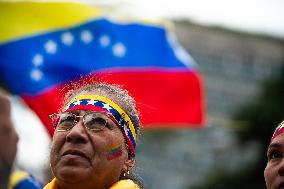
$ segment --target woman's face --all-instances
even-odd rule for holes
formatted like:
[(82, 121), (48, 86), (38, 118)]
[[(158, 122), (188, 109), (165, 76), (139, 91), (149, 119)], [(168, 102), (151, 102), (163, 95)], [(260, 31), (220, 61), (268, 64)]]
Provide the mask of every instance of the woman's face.
[(268, 189), (284, 189), (284, 133), (281, 134), (275, 138), (273, 140), (269, 146), (267, 151), (267, 155), (268, 159), (267, 165), (264, 171), (264, 175), (267, 188)]
[[(122, 172), (129, 170), (128, 167), (135, 160), (129, 160), (123, 134), (116, 124), (109, 118), (105, 115), (101, 115), (102, 118), (107, 120), (107, 125), (101, 129), (97, 130), (88, 130), (83, 124), (82, 117), (78, 118), (80, 121), (74, 125), (72, 129), (68, 131), (60, 131), (56, 129), (53, 139), (50, 158), (52, 171), (59, 182), (61, 188), (70, 185), (74, 186), (78, 183), (83, 188), (90, 188), (94, 186), (98, 188), (108, 188), (110, 184), (112, 184), (118, 180)], [(81, 110), (72, 112), (77, 115), (82, 116), (86, 114), (86, 112)]]

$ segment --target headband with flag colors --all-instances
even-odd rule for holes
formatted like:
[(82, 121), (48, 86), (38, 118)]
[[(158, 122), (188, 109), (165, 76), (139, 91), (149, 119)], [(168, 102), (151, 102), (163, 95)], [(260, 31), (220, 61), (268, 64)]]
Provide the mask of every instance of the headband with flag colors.
[(276, 138), (276, 137), (284, 132), (284, 121), (282, 121), (277, 127), (275, 130), (273, 136), (272, 134), (271, 143), (273, 139)]
[(126, 112), (118, 105), (110, 99), (103, 96), (95, 95), (78, 95), (69, 102), (66, 107), (65, 110), (67, 112), (75, 110), (87, 110), (100, 111), (109, 113), (114, 117), (118, 124), (130, 148), (130, 149), (134, 156), (135, 155), (136, 137), (136, 132), (133, 124), (130, 118)]

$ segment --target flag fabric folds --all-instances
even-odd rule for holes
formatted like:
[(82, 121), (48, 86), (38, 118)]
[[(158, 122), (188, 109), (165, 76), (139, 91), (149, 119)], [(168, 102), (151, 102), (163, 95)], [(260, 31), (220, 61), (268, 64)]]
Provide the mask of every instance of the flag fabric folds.
[(202, 80), (195, 63), (187, 53), (183, 50), (174, 37), (163, 24), (152, 24), (140, 22), (125, 22), (109, 19), (98, 9), (92, 6), (83, 4), (69, 3), (1, 2), (0, 3), (0, 23), (1, 27), (0, 40), (0, 81), (13, 93), (21, 96), (29, 107), (38, 115), (52, 136), (53, 128), (49, 119), (48, 115), (58, 111), (58, 93), (66, 82), (76, 80), (90, 74), (110, 83), (120, 84), (129, 91), (136, 100), (141, 116), (142, 123), (145, 128), (158, 127), (203, 127), (205, 117)]

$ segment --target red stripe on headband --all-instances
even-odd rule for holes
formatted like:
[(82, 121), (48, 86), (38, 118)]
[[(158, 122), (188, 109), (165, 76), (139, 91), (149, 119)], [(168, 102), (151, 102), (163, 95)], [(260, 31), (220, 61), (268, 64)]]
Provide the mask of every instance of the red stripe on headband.
[(69, 108), (64, 112), (68, 112), (78, 110), (86, 110), (84, 111), (89, 110), (103, 112), (108, 112), (107, 110), (98, 106), (90, 105), (77, 105), (75, 106), (74, 106), (70, 108)]
[(276, 137), (284, 132), (284, 127), (281, 128), (272, 136), (271, 141), (271, 143), (273, 139), (276, 138)]

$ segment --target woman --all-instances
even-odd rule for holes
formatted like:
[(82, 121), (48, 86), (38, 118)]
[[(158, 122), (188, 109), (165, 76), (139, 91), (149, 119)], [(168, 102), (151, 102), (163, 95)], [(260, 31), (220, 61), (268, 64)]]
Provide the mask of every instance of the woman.
[(276, 129), (272, 137), (270, 144), (268, 148), (267, 153), (268, 160), (267, 165), (264, 171), (264, 175), (267, 188), (268, 189), (280, 189), (284, 188), (284, 121), (279, 124), (279, 125)]
[(80, 87), (68, 93), (65, 98), (62, 111), (51, 116), (55, 129), (50, 156), (50, 162), (52, 171), (55, 177), (49, 184), (45, 186), (45, 189), (136, 189), (143, 188), (133, 181), (136, 180), (131, 176), (131, 172), (135, 164), (135, 147), (140, 127), (138, 115), (133, 98), (130, 97), (127, 92), (117, 86), (100, 83)]

